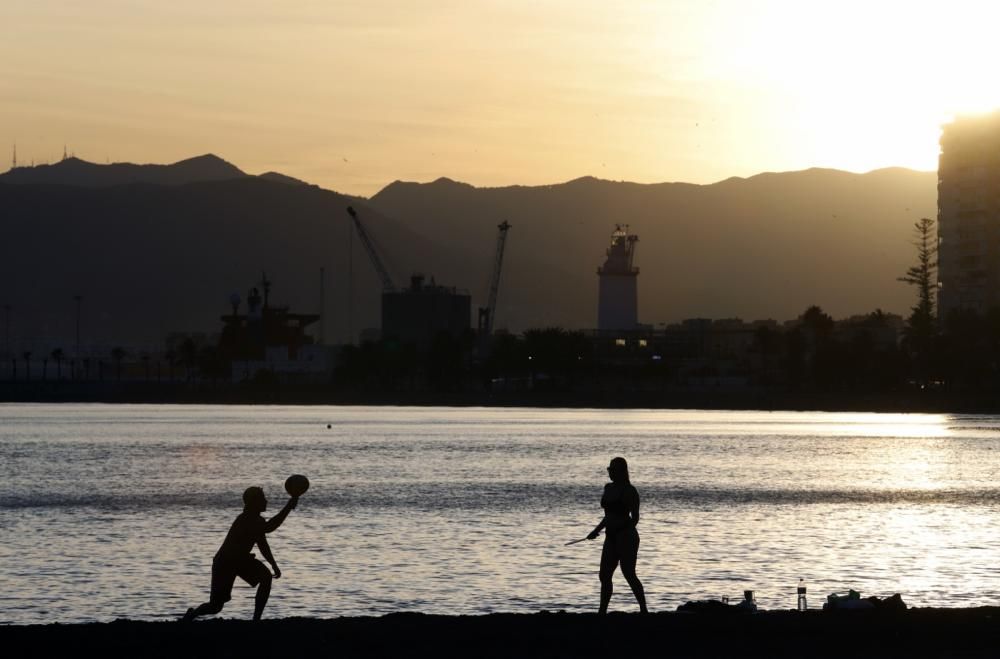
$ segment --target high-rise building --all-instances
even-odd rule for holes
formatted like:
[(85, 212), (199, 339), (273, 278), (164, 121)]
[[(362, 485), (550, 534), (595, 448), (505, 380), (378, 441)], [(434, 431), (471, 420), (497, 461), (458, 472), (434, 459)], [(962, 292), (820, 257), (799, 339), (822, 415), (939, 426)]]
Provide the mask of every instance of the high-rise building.
[(989, 114), (961, 117), (943, 127), (940, 145), (938, 184), (939, 292), (938, 296), (939, 316), (944, 319), (953, 309), (971, 309), (981, 312), (1000, 305), (1000, 110)]
[(633, 259), (638, 236), (628, 233), (627, 226), (618, 225), (612, 235), (611, 246), (607, 249), (605, 263), (596, 271), (599, 276), (598, 330), (631, 330), (636, 328), (638, 323), (637, 308), (637, 277), (640, 269), (633, 266)]

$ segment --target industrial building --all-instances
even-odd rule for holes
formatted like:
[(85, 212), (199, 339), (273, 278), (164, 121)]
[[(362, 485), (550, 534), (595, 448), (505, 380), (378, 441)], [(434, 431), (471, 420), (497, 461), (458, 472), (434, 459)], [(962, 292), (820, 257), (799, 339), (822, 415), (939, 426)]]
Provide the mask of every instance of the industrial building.
[(606, 261), (597, 271), (599, 278), (598, 317), (598, 329), (603, 331), (614, 330), (633, 330), (638, 326), (637, 297), (637, 279), (640, 269), (632, 265), (638, 236), (633, 234), (629, 234), (627, 226), (617, 225), (611, 237), (611, 244), (606, 251)]
[[(347, 212), (382, 284), (381, 311), (381, 337), (417, 346), (421, 351), (427, 349), (438, 335), (444, 332), (456, 339), (471, 330), (471, 298), (469, 294), (456, 288), (437, 285), (432, 278), (429, 284), (424, 284), (424, 277), (418, 274), (412, 275), (409, 288), (397, 287), (379, 255), (374, 242), (353, 207), (348, 207)], [(494, 289), (491, 293), (491, 305), (495, 306), (496, 293)], [(498, 260), (502, 258), (502, 243), (501, 239)], [(501, 227), (501, 238), (505, 235), (507, 227)], [(494, 276), (499, 277), (498, 268)]]
[(437, 285), (433, 280), (426, 284), (422, 275), (412, 275), (409, 289), (384, 291), (381, 300), (381, 324), (383, 337), (414, 344), (421, 348), (426, 348), (438, 334), (443, 332), (457, 338), (470, 330), (471, 298), (468, 293), (455, 288)]
[(943, 319), (954, 309), (969, 309), (981, 312), (1000, 305), (1000, 110), (986, 115), (961, 117), (943, 127), (938, 171), (939, 315)]

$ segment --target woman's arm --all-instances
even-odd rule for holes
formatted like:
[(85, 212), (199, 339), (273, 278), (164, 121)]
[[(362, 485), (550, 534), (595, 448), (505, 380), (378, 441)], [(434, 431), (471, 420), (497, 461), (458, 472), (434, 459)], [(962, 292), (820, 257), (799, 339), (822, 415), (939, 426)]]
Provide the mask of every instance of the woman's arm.
[(640, 517), (639, 510), (640, 505), (638, 491), (632, 486), (629, 487), (629, 498), (628, 503), (631, 522), (633, 527), (637, 525)]
[[(592, 540), (597, 538), (601, 531), (607, 527), (607, 516), (605, 515), (598, 524), (587, 537), (587, 538)], [(613, 485), (609, 483), (605, 485), (605, 486), (601, 501), (602, 508), (605, 508), (605, 501), (608, 495), (609, 489)]]
[(604, 529), (606, 525), (606, 517), (604, 517), (599, 523), (586, 538), (592, 540), (597, 538), (600, 533), (600, 531)]

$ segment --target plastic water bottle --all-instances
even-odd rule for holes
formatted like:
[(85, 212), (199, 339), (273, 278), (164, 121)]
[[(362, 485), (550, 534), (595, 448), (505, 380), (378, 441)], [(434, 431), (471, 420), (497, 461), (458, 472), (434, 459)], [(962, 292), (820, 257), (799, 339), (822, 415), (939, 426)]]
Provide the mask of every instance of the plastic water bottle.
[(804, 579), (800, 578), (797, 589), (797, 611), (805, 611), (807, 608), (807, 600), (806, 595), (807, 591)]

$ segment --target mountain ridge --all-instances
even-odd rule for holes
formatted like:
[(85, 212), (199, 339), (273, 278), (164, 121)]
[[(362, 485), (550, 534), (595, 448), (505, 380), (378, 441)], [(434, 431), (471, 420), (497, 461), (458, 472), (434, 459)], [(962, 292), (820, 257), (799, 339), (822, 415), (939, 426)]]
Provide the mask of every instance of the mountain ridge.
[[(318, 311), (318, 270), (324, 266), (328, 273), (328, 328), (330, 340), (344, 340), (349, 321), (345, 308), (351, 224), (345, 210), (349, 204), (359, 209), (370, 232), (387, 239), (383, 257), (400, 283), (408, 273), (407, 249), (438, 257), (443, 251), (427, 239), (351, 197), (314, 186), (285, 184), (249, 176), (221, 181), (203, 181), (177, 186), (140, 184), (92, 187), (51, 184), (17, 185), (0, 183), (0, 226), (8, 240), (0, 241), (0, 278), (12, 283), (5, 291), (3, 302), (15, 310), (10, 335), (39, 341), (38, 351), (57, 343), (66, 348), (73, 335), (73, 323), (58, 301), (83, 295), (83, 344), (134, 346), (161, 342), (170, 331), (217, 333), (230, 294), (256, 286), (263, 270), (275, 282), (271, 301), (305, 313)], [(354, 328), (377, 326), (379, 282), (355, 254)]]
[[(216, 154), (206, 153), (170, 163), (133, 163), (129, 162), (97, 163), (70, 156), (55, 163), (16, 167), (0, 174), (0, 183), (21, 184), (34, 184), (38, 183), (105, 186), (140, 182), (174, 185), (190, 182), (248, 177), (252, 176)], [(861, 173), (825, 167), (812, 167), (800, 170), (764, 171), (748, 176), (734, 176), (708, 183), (681, 181), (642, 182), (608, 179), (586, 174), (565, 181), (539, 184), (514, 184), (495, 186), (479, 186), (446, 176), (425, 182), (396, 179), (369, 197), (351, 195), (358, 199), (373, 199), (390, 188), (421, 186), (435, 186), (469, 190), (549, 189), (569, 185), (598, 184), (625, 185), (640, 187), (678, 186), (709, 187), (737, 181), (749, 181), (765, 178), (823, 174), (853, 176), (865, 176), (903, 172), (920, 174), (929, 172), (891, 165)], [(275, 171), (267, 171), (255, 176), (264, 179), (298, 185), (318, 185)], [(98, 182), (65, 180), (82, 172)], [(94, 172), (105, 172), (104, 176), (95, 176)]]
[[(85, 336), (104, 342), (153, 341), (174, 330), (216, 331), (230, 293), (254, 284), (263, 268), (275, 281), (274, 297), (306, 312), (317, 309), (319, 267), (328, 273), (327, 339), (345, 341), (348, 328), (377, 327), (380, 286), (353, 232), (345, 207), (355, 205), (398, 284), (416, 270), (473, 293), (473, 306), (484, 305), (499, 221), (511, 221), (495, 326), (517, 331), (533, 327), (593, 328), (596, 324), (597, 272), (615, 224), (628, 224), (640, 237), (637, 254), (640, 321), (652, 325), (693, 317), (793, 318), (813, 303), (839, 318), (876, 309), (904, 314), (912, 303), (912, 291), (896, 280), (914, 260), (910, 231), (917, 218), (936, 216), (936, 173), (893, 168), (860, 174), (818, 168), (703, 184), (625, 184), (586, 176), (558, 185), (480, 188), (446, 179), (424, 184), (397, 182), (368, 200), (269, 176), (251, 176), (238, 169), (240, 177), (178, 185), (73, 186), (55, 183), (16, 185), (0, 176), (0, 278), (11, 283), (2, 301), (17, 310), (12, 335), (71, 337), (74, 320), (61, 303), (80, 293), (85, 299)], [(210, 171), (233, 174), (224, 164)]]
[(70, 156), (56, 163), (13, 168), (0, 175), (0, 182), (18, 185), (35, 184), (71, 185), (82, 187), (106, 187), (136, 183), (145, 183), (163, 185), (181, 185), (193, 182), (227, 180), (250, 176), (227, 161), (213, 154), (204, 154), (167, 164), (150, 164), (120, 163), (98, 164)]
[(397, 179), (386, 185), (374, 194), (366, 198), (372, 199), (388, 189), (396, 187), (435, 186), (447, 185), (475, 190), (546, 189), (574, 184), (590, 183), (624, 185), (643, 187), (674, 186), (711, 187), (735, 181), (749, 181), (761, 178), (807, 175), (814, 173), (860, 177), (874, 175), (900, 173), (924, 174), (937, 173), (932, 170), (920, 170), (899, 166), (891, 166), (874, 169), (866, 172), (854, 172), (835, 168), (813, 167), (799, 170), (765, 171), (747, 176), (733, 176), (707, 183), (698, 183), (686, 181), (670, 181), (642, 182), (623, 180), (606, 179), (590, 175), (583, 175), (561, 182), (534, 184), (513, 184), (494, 186), (485, 185), (481, 186), (444, 176), (439, 177), (431, 181), (413, 181)]
[[(597, 270), (615, 224), (628, 224), (640, 237), (636, 259), (642, 273), (639, 278), (640, 322), (653, 324), (693, 317), (793, 318), (813, 303), (838, 316), (880, 309), (904, 314), (911, 303), (911, 291), (896, 280), (912, 262), (911, 225), (922, 216), (936, 217), (936, 173), (888, 167), (861, 174), (821, 168), (790, 172), (763, 173), (749, 178), (732, 178), (710, 184), (669, 183), (633, 184), (583, 177), (556, 185), (494, 188), (460, 188), (430, 184), (400, 184), (388, 186), (368, 200), (374, 208), (426, 234), (446, 237), (457, 249), (487, 260), (498, 222), (506, 219), (512, 223), (497, 315), (498, 323), (510, 318), (513, 328), (524, 328), (524, 315), (530, 315), (533, 326), (595, 327)], [(542, 266), (550, 272), (551, 281), (540, 287)], [(505, 297), (517, 289), (521, 299)]]

